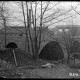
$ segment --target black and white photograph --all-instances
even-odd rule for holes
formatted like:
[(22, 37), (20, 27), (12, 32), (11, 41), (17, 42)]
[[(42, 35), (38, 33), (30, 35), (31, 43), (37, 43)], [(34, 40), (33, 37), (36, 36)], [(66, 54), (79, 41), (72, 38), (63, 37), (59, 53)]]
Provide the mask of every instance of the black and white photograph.
[(0, 78), (11, 79), (79, 79), (80, 77), (80, 1), (0, 1)]

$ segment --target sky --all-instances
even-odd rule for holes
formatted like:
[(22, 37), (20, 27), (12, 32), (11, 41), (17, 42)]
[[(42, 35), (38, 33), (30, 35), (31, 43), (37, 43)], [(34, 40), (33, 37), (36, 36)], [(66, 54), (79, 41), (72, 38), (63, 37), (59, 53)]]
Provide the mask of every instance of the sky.
[[(10, 16), (15, 17), (14, 20), (13, 19), (10, 23), (10, 25), (20, 25), (18, 26), (23, 25), (22, 22), (23, 21), (20, 21), (23, 20), (23, 16), (21, 12), (22, 10), (21, 11), (21, 6), (15, 1), (11, 1), (7, 4), (6, 4), (8, 8), (9, 8), (11, 12)], [(60, 22), (52, 25), (50, 26), (49, 27), (49, 28), (53, 28), (57, 25), (61, 25), (72, 24), (73, 23), (75, 25), (80, 25), (80, 15), (78, 15), (73, 11), (69, 14), (74, 14), (75, 16), (75, 18), (69, 18), (64, 21), (65, 22)], [(65, 1), (64, 3), (64, 1), (60, 1), (60, 4), (59, 4), (55, 7), (54, 8), (52, 11), (52, 13), (55, 9), (56, 11), (56, 8), (59, 8), (67, 10), (70, 8), (70, 5), (73, 5), (75, 8), (76, 6), (79, 2), (75, 1), (73, 2), (69, 1)], [(51, 14), (50, 10), (48, 13), (47, 11), (45, 15), (47, 16), (50, 12)], [(79, 4), (77, 12), (78, 11), (79, 13), (80, 10), (79, 9), (80, 5)], [(19, 22), (18, 20), (17, 22), (17, 17), (19, 19), (21, 19)], [(54, 5), (52, 4), (50, 4), (50, 7)], [(38, 11), (38, 16), (40, 12), (41, 11)], [(47, 26), (48, 24), (49, 23), (44, 24)], [(53, 2), (54, 1), (50, 2), (53, 3)]]

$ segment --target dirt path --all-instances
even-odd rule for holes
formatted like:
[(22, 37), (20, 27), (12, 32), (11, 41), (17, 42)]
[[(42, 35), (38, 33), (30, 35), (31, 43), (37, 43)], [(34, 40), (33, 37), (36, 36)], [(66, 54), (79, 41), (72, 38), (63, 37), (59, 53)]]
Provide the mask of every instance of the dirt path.
[[(80, 78), (80, 73), (77, 69), (73, 69), (68, 66), (61, 64), (57, 65), (55, 67), (51, 68), (39, 69), (41, 68), (33, 69), (22, 69), (21, 71), (23, 74), (23, 76), (21, 77), (26, 78)], [(72, 74), (72, 76), (69, 75)], [(75, 75), (74, 76), (74, 74), (75, 74)]]
[[(54, 68), (49, 69), (51, 68), (48, 69), (34, 69), (33, 72), (37, 75), (43, 78), (80, 78), (80, 71), (79, 73), (76, 69), (72, 69), (67, 66), (63, 65), (59, 65)], [(71, 74), (72, 72), (73, 76), (68, 75)], [(76, 73), (78, 75), (73, 75)]]

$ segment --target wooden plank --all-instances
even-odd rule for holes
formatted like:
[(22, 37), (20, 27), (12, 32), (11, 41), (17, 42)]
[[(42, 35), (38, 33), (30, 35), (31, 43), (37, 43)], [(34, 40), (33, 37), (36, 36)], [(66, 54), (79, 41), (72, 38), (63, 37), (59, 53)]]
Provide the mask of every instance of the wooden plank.
[(16, 66), (18, 66), (15, 53), (13, 48), (13, 53)]

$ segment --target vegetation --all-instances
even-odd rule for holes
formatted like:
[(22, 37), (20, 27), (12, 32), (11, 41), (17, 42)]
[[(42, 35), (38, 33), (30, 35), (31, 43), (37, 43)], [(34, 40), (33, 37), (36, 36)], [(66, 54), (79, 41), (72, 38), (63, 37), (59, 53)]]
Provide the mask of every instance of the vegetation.
[[(62, 27), (63, 31), (60, 36), (60, 37), (56, 39), (62, 46), (63, 44), (64, 49), (66, 49), (68, 57), (67, 58), (67, 63), (69, 63), (70, 57), (71, 53), (72, 55), (71, 50), (71, 46), (72, 48), (74, 41), (75, 43), (76, 38), (74, 37), (78, 36), (78, 27), (77, 29), (74, 25), (70, 26), (72, 27), (66, 26), (67, 27), (69, 31), (68, 32), (64, 30), (66, 29), (63, 27), (63, 29)], [(60, 39), (59, 40), (59, 38), (60, 38)]]
[[(47, 27), (49, 27), (53, 25), (54, 24), (58, 23), (62, 21), (64, 21), (69, 18), (74, 16), (71, 12), (71, 14), (69, 13), (73, 10), (78, 14), (80, 15), (76, 10), (76, 9), (78, 5), (75, 8), (72, 6), (67, 10), (63, 8), (58, 8), (60, 7), (54, 8), (57, 6), (62, 2), (55, 2), (45, 1), (47, 2), (42, 1), (38, 2), (40, 1), (31, 2), (33, 1), (28, 2), (26, 1), (18, 1), (12, 2), (19, 7), (21, 11), (18, 12), (18, 10), (16, 9), (18, 13), (20, 13), (20, 17), (22, 14), (22, 19), (20, 20), (18, 15), (17, 13), (17, 17), (13, 17), (12, 18), (14, 10), (13, 12), (7, 7), (5, 6), (11, 1), (7, 2), (9, 1), (2, 1), (0, 4), (0, 25), (4, 27), (5, 28), (4, 33), (4, 39), (5, 49), (6, 47), (7, 39), (6, 32), (7, 34), (6, 30), (9, 25), (10, 25), (10, 21), (15, 21), (15, 20), (19, 22), (20, 21), (22, 22), (25, 28), (26, 40), (25, 44), (27, 43), (26, 47), (25, 45), (26, 52), (30, 54), (31, 53), (32, 55), (30, 59), (28, 56), (26, 58), (28, 57), (29, 59), (26, 59), (26, 64), (27, 65), (23, 65), (24, 68), (24, 66), (29, 69), (33, 68), (31, 69), (42, 67), (40, 66), (49, 62), (47, 61), (46, 61), (39, 59), (39, 54), (41, 46), (42, 40), (42, 35), (46, 28)], [(68, 57), (67, 58), (67, 63), (69, 63), (70, 59), (71, 52), (70, 54), (71, 46), (72, 46), (74, 41), (75, 41), (75, 37), (77, 33), (77, 29), (74, 28), (74, 26), (72, 26), (69, 33), (66, 33), (64, 30), (61, 36), (61, 40), (57, 38), (55, 38), (55, 40), (56, 40), (62, 44), (65, 48), (67, 52)], [(21, 73), (17, 73), (18, 68), (20, 71), (22, 69), (19, 69), (19, 67), (16, 67), (8, 62), (4, 61), (5, 60), (0, 60), (0, 76), (3, 77), (10, 77), (8, 78), (19, 77), (19, 79), (22, 75)], [(72, 56), (75, 58), (79, 56), (77, 55)], [(54, 40), (54, 35), (52, 34), (50, 35), (53, 35), (53, 40)], [(31, 75), (29, 74), (27, 73), (27, 75)], [(21, 56), (20, 56), (20, 57), (24, 58)], [(50, 12), (51, 10), (51, 14)], [(44, 27), (44, 31), (43, 29)], [(32, 32), (33, 30), (33, 34)], [(48, 41), (47, 39), (46, 41)], [(57, 56), (59, 56), (58, 54)], [(25, 60), (24, 61), (25, 63)], [(54, 61), (53, 62), (54, 64)]]
[[(64, 20), (72, 16), (72, 15), (67, 14), (73, 9), (69, 8), (71, 9), (67, 10), (58, 8), (57, 7), (55, 11), (54, 7), (55, 7), (59, 4), (61, 3), (59, 2), (58, 2), (54, 4), (54, 2), (47, 2), (49, 1), (43, 2), (42, 1), (40, 2), (35, 1), (37, 2), (31, 2), (21, 1), (22, 6), (22, 10), (24, 19), (24, 21), (23, 21), (25, 26), (26, 36), (28, 43), (28, 51), (30, 51), (29, 47), (30, 48), (33, 50), (31, 50), (33, 55), (33, 59), (37, 60), (36, 59), (40, 56), (38, 56), (42, 41), (43, 26), (44, 28), (46, 24), (49, 23), (47, 26), (49, 27), (50, 26), (54, 24)], [(53, 8), (53, 12), (47, 16), (46, 16), (48, 12), (52, 10)], [(58, 20), (57, 18), (61, 17), (62, 16), (66, 16), (65, 18)], [(31, 28), (33, 28), (33, 31), (34, 33), (33, 32), (34, 38), (31, 33)], [(51, 6), (50, 5), (51, 3), (55, 5)], [(38, 16), (38, 11), (40, 11), (40, 13)], [(57, 19), (57, 20), (55, 23), (54, 21)], [(26, 6), (26, 9), (23, 7)], [(66, 14), (67, 15), (69, 16), (67, 18)], [(27, 22), (26, 20), (27, 18)], [(27, 24), (27, 28), (26, 26)], [(28, 36), (29, 34), (29, 38)], [(31, 42), (31, 46), (30, 44)]]

